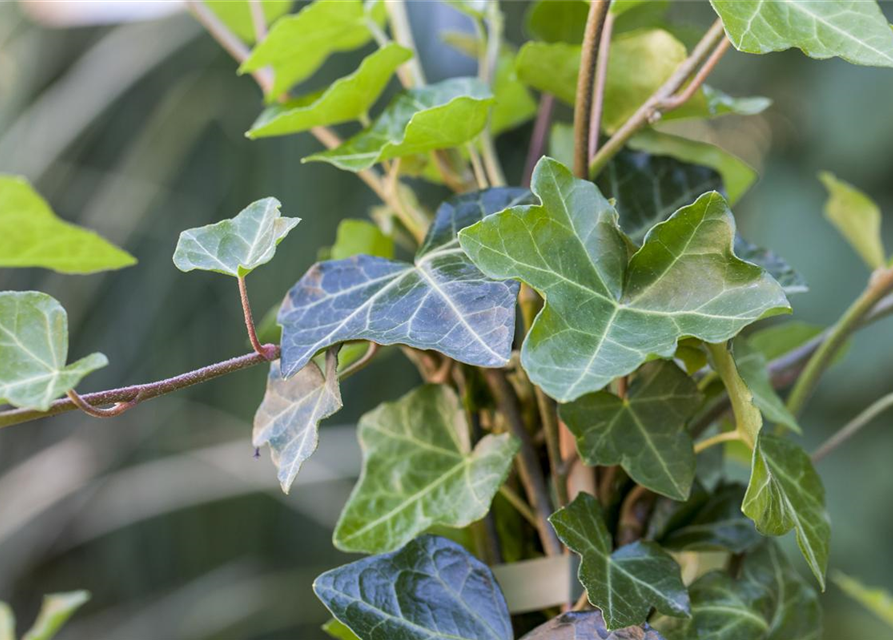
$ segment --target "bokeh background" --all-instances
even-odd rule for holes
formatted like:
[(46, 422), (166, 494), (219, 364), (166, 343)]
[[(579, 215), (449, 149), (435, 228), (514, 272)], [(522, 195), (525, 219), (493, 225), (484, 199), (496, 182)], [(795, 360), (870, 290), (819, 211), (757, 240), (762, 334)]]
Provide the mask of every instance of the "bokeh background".
[[(152, 380), (247, 352), (235, 281), (212, 274), (178, 272), (170, 261), (179, 231), (232, 216), (253, 200), (272, 194), (282, 201), (284, 214), (304, 218), (270, 264), (248, 280), (256, 315), (273, 306), (315, 260), (319, 248), (331, 244), (340, 219), (365, 217), (376, 198), (352, 175), (323, 164), (300, 165), (300, 159), (319, 147), (309, 135), (250, 142), (243, 135), (261, 108), (259, 89), (177, 5), (154, 3), (30, 3), (0, 2), (0, 171), (29, 177), (62, 217), (95, 229), (139, 258), (138, 266), (115, 273), (65, 277), (38, 270), (0, 270), (0, 289), (40, 289), (58, 298), (69, 311), (73, 358), (97, 350), (107, 353), (112, 365), (88, 378), (81, 392)], [(357, 471), (359, 455), (351, 425), (382, 399), (394, 399), (416, 383), (414, 372), (397, 353), (353, 377), (342, 386), (346, 407), (323, 428), (319, 453), (307, 464), (290, 496), (281, 495), (266, 451), (255, 461), (250, 441), (251, 419), (263, 393), (265, 372), (258, 368), (153, 401), (109, 422), (74, 414), (0, 430), (0, 599), (11, 603), (25, 625), (35, 613), (42, 593), (87, 588), (94, 598), (59, 636), (64, 640), (321, 639), (326, 612), (310, 591), (314, 576), (349, 559), (332, 548), (329, 535)], [(887, 247), (893, 247), (893, 70), (859, 68), (840, 61), (812, 61), (797, 51), (761, 57), (729, 53), (711, 83), (735, 95), (765, 94), (775, 105), (760, 117), (726, 119), (687, 132), (717, 141), (758, 167), (762, 178), (735, 210), (745, 236), (782, 254), (807, 277), (812, 291), (794, 297), (795, 318), (824, 325), (833, 321), (865, 285), (867, 269), (821, 215), (825, 196), (816, 172), (828, 169), (875, 197), (885, 213)], [(820, 464), (834, 526), (831, 566), (893, 591), (893, 415), (886, 415)], [(813, 447), (874, 399), (893, 390), (893, 319), (859, 333), (844, 361), (827, 375), (803, 420), (805, 447)], [(474, 73), (474, 63), (437, 42), (436, 29), (468, 30), (466, 19), (445, 4), (418, 0), (409, 7), (429, 79)], [(826, 639), (891, 637), (889, 631), (831, 585), (825, 595)], [(530, 129), (528, 124), (498, 141), (510, 178), (519, 180)], [(353, 70), (365, 51), (336, 55), (309, 84), (312, 88)], [(671, 15), (682, 24), (705, 25), (712, 19), (706, 2), (676, 2)], [(521, 38), (525, 2), (505, 2), (510, 37)], [(431, 208), (445, 195), (435, 187), (420, 190)], [(171, 14), (146, 21), (115, 23), (141, 13)], [(883, 10), (893, 19), (893, 3), (882, 2)]]

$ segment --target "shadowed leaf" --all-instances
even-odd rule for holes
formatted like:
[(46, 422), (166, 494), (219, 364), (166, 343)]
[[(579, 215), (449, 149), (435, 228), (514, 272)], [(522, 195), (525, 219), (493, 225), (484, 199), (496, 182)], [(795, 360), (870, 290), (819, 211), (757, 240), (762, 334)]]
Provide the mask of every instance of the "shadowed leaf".
[(803, 276), (782, 258), (770, 250), (754, 245), (740, 236), (736, 236), (734, 248), (736, 254), (739, 258), (757, 265), (766, 270), (782, 287), (787, 295), (808, 292), (808, 286)]
[(538, 627), (520, 639), (523, 640), (664, 640), (658, 632), (647, 625), (642, 626), (628, 627), (611, 632), (607, 630), (603, 617), (601, 611), (567, 612)]
[(680, 523), (671, 521), (668, 532), (658, 540), (664, 546), (672, 550), (687, 551), (729, 551), (733, 553), (743, 553), (758, 545), (764, 539), (756, 530), (752, 521), (741, 512), (741, 505), (746, 488), (738, 484), (731, 484), (720, 487), (701, 502), (693, 512)]

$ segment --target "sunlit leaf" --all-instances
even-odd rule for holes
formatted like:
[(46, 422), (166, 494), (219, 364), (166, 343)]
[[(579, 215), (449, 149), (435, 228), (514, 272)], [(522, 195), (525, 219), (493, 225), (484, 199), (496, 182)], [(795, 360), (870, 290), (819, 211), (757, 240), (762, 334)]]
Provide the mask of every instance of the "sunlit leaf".
[(0, 292), (0, 404), (8, 403), (18, 407), (46, 411), (54, 400), (75, 387), (86, 374), (109, 364), (104, 354), (94, 353), (66, 366), (68, 351), (68, 316), (60, 303), (50, 296), (39, 292), (8, 292)]
[(746, 489), (740, 484), (721, 485), (717, 490), (703, 498), (689, 516), (684, 518), (681, 522), (671, 522), (668, 532), (658, 540), (662, 545), (672, 550), (689, 551), (729, 551), (733, 553), (743, 553), (758, 545), (764, 539), (756, 530), (752, 521), (741, 512), (741, 504)]
[(362, 559), (323, 574), (314, 582), (314, 591), (330, 611), (359, 637), (368, 640), (512, 640), (513, 636), (509, 614), (505, 601), (490, 569), (457, 544), (444, 538), (425, 535), (412, 541), (398, 551)]
[(242, 278), (256, 268), (270, 261), (275, 253), (276, 247), (299, 222), (299, 218), (282, 217), (279, 210), (281, 205), (275, 198), (265, 198), (251, 204), (235, 217), (217, 223), (183, 231), (180, 235), (173, 257), (174, 264), (182, 271), (205, 270)]
[(10, 607), (4, 602), (0, 602), (0, 640), (15, 640), (15, 620), (14, 615)]
[(734, 46), (741, 51), (760, 54), (799, 47), (807, 56), (819, 59), (838, 57), (855, 64), (874, 66), (893, 67), (893, 32), (875, 0), (775, 0), (768, 2), (761, 0), (711, 0), (712, 6), (722, 19), (726, 32)]
[(828, 172), (823, 172), (818, 176), (830, 194), (825, 207), (826, 216), (862, 258), (871, 269), (883, 267), (886, 259), (881, 234), (881, 213), (877, 205), (862, 192)]
[(652, 607), (666, 615), (677, 617), (689, 615), (689, 598), (681, 578), (679, 564), (655, 543), (638, 541), (619, 548), (612, 553), (612, 538), (604, 522), (601, 507), (595, 498), (583, 491), (569, 505), (559, 510), (549, 518), (560, 539), (575, 553), (581, 556), (578, 578), (587, 590), (589, 601), (602, 611), (608, 628), (612, 630), (642, 624)]
[(354, 73), (334, 81), (325, 90), (269, 107), (260, 115), (246, 135), (250, 138), (257, 138), (297, 133), (316, 127), (356, 120), (366, 115), (386, 87), (391, 77), (400, 65), (412, 57), (412, 52), (396, 44), (391, 43), (366, 57)]
[(325, 161), (348, 171), (360, 171), (384, 160), (457, 146), (473, 139), (485, 127), (493, 98), (488, 87), (476, 78), (451, 78), (438, 83), (406, 90), (397, 96), (368, 128), (355, 135), (336, 148), (309, 156), (302, 161)]
[(362, 417), (359, 423), (359, 437), (363, 454), (363, 466), (360, 478), (337, 524), (333, 538), (335, 545), (342, 550), (375, 553), (396, 549), (435, 524), (453, 527), (463, 527), (485, 516), (496, 492), (505, 480), (518, 447), (517, 441), (510, 434), (487, 435), (472, 448), (463, 409), (453, 391), (445, 386), (427, 385), (413, 391), (396, 402), (385, 403)]
[(71, 592), (46, 595), (36, 620), (29, 631), (23, 636), (22, 640), (49, 640), (54, 637), (71, 616), (84, 604), (90, 599), (90, 594), (84, 590)]
[(537, 0), (530, 5), (525, 17), (525, 25), (526, 29), (534, 39), (540, 40), (550, 43), (560, 42), (578, 44), (582, 42), (589, 9), (589, 3), (583, 0)]
[(767, 362), (762, 354), (744, 339), (739, 337), (735, 340), (734, 347), (735, 361), (740, 375), (753, 395), (753, 403), (768, 421), (779, 424), (796, 433), (801, 433), (796, 417), (792, 415), (776, 392), (771, 383), (767, 369)]
[[(242, 40), (252, 45), (255, 41), (255, 30), (249, 6), (250, 0), (203, 0), (206, 5), (220, 18), (222, 22)], [(292, 6), (292, 0), (260, 0), (266, 25), (271, 25), (280, 17), (288, 13)]]
[(857, 580), (839, 571), (833, 571), (831, 577), (832, 581), (849, 596), (854, 599), (893, 629), (893, 596), (889, 591), (879, 588), (873, 588), (867, 587)]
[(591, 611), (571, 612), (564, 613), (524, 635), (520, 640), (663, 640), (662, 636), (648, 625), (622, 628), (612, 632), (607, 629), (601, 612), (597, 610)]
[[(579, 71), (581, 46), (561, 42), (547, 43), (543, 42), (527, 42), (520, 48), (516, 61), (516, 68), (519, 78), (528, 85), (542, 92), (551, 94), (563, 102), (572, 105), (575, 101), (577, 78)], [(560, 0), (548, 0), (557, 4)]]
[(671, 362), (662, 361), (647, 365), (637, 373), (630, 387), (627, 398), (623, 399), (607, 391), (587, 395), (560, 407), (560, 415), (576, 438), (580, 456), (587, 465), (620, 465), (640, 485), (676, 500), (687, 500), (695, 472), (695, 459), (691, 437), (685, 428), (686, 420), (700, 406), (701, 398), (696, 383)]
[(109, 243), (94, 232), (64, 221), (56, 216), (48, 204), (24, 178), (0, 174), (0, 267), (42, 267), (62, 273), (83, 274), (123, 268), (137, 263), (133, 256)]
[(377, 225), (364, 220), (344, 219), (339, 224), (336, 234), (336, 240), (330, 251), (330, 257), (334, 260), (342, 260), (357, 255), (363, 254), (385, 258), (392, 258), (394, 254), (394, 244), (393, 239), (382, 232)]
[(540, 292), (547, 301), (522, 346), (521, 362), (533, 381), (562, 403), (600, 389), (616, 377), (629, 374), (653, 355), (671, 358), (681, 337), (694, 337), (710, 342), (724, 342), (754, 320), (790, 310), (782, 289), (762, 269), (736, 259), (731, 249), (735, 231), (734, 219), (723, 197), (712, 191), (652, 229), (640, 250), (629, 259), (627, 243), (617, 225), (617, 213), (591, 182), (574, 178), (569, 169), (549, 158), (542, 159), (534, 172), (533, 189), (542, 205), (513, 207), (460, 232), (461, 247), (484, 273), (496, 279), (518, 278)]
[(798, 445), (764, 432), (759, 435), (753, 455), (753, 463), (750, 482), (742, 507), (743, 512), (754, 521), (759, 531), (765, 535), (780, 536), (794, 528), (798, 544), (807, 563), (823, 589), (830, 544), (830, 523), (824, 504), (824, 489), (819, 476), (814, 469), (809, 457)]
[(355, 634), (345, 625), (337, 619), (332, 619), (323, 625), (322, 629), (331, 637), (337, 640), (359, 640)]
[(530, 192), (522, 189), (500, 188), (456, 196), (442, 204), (413, 264), (366, 256), (359, 256), (345, 260), (318, 263), (290, 290), (277, 318), (283, 328), (282, 347), (282, 368), (286, 378), (301, 369), (319, 350), (342, 341), (363, 339), (382, 344), (404, 344), (423, 349), (434, 349), (463, 362), (480, 366), (502, 366), (509, 360), (513, 338), (517, 284), (492, 281), (484, 277), (465, 255), (456, 238), (457, 231), (491, 213), (516, 204), (530, 201)]

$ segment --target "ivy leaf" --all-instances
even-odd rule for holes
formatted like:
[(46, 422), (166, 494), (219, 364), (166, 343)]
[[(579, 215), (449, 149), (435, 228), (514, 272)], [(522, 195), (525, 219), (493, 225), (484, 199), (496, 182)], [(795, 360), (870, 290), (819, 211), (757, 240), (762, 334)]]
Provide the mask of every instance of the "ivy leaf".
[(306, 6), (296, 14), (282, 18), (275, 23), (267, 36), (251, 53), (239, 69), (240, 74), (259, 70), (271, 65), (274, 75), (274, 83), (266, 98), (271, 101), (286, 92), (291, 86), (308, 78), (317, 71), (331, 54), (360, 48), (372, 39), (369, 20), (381, 25), (385, 20), (384, 3), (372, 3), (372, 9), (368, 14), (361, 0), (318, 0)]
[(818, 175), (830, 195), (825, 207), (826, 216), (872, 270), (885, 266), (885, 253), (881, 233), (881, 213), (877, 205), (865, 194), (851, 185), (838, 179), (830, 172), (823, 172)]
[(66, 366), (68, 351), (68, 316), (60, 303), (50, 296), (39, 292), (0, 292), (0, 404), (7, 403), (22, 408), (46, 411), (54, 400), (75, 387), (87, 374), (108, 364), (107, 358), (102, 353), (95, 353)]
[(338, 640), (359, 640), (355, 634), (345, 625), (335, 618), (327, 622), (322, 628), (329, 636)]
[(253, 139), (298, 133), (319, 126), (325, 126), (355, 120), (365, 115), (386, 87), (392, 75), (400, 65), (412, 57), (412, 52), (396, 44), (391, 43), (367, 56), (354, 73), (338, 79), (322, 91), (295, 99), (283, 104), (268, 107), (258, 118), (246, 135)]
[[(205, 0), (205, 3), (235, 35), (248, 44), (253, 44), (256, 38), (248, 0)], [(293, 3), (292, 0), (260, 0), (266, 24), (272, 24), (280, 17), (289, 12)]]
[(607, 629), (601, 612), (597, 610), (589, 611), (564, 613), (524, 635), (520, 640), (663, 640), (662, 636), (648, 625), (628, 627), (611, 632)]
[(675, 500), (687, 500), (695, 473), (695, 457), (692, 440), (685, 428), (686, 420), (699, 406), (702, 398), (694, 381), (671, 362), (662, 361), (648, 364), (638, 372), (631, 385), (626, 400), (606, 391), (587, 395), (560, 407), (560, 415), (576, 438), (581, 458), (589, 466), (619, 464), (638, 484)]
[(782, 289), (762, 269), (737, 259), (731, 250), (736, 225), (726, 202), (718, 193), (708, 193), (652, 229), (641, 248), (629, 260), (626, 240), (617, 226), (617, 213), (590, 181), (575, 179), (569, 169), (549, 157), (540, 160), (533, 175), (533, 190), (543, 204), (536, 206), (518, 206), (489, 217), (459, 233), (461, 246), (474, 263), (489, 277), (498, 279), (517, 278), (539, 291), (547, 301), (522, 346), (521, 361), (532, 381), (557, 400), (567, 402), (603, 387), (616, 377), (629, 374), (652, 356), (671, 358), (681, 337), (695, 337), (708, 342), (726, 341), (754, 320), (790, 310)]
[(533, 38), (550, 43), (561, 42), (575, 44), (582, 44), (589, 7), (589, 3), (582, 0), (538, 0), (530, 5), (525, 17), (525, 27)]
[(743, 515), (740, 508), (745, 492), (744, 486), (738, 484), (722, 485), (707, 497), (683, 523), (670, 523), (669, 532), (661, 537), (659, 542), (669, 549), (681, 551), (728, 551), (738, 554), (743, 553), (757, 546), (763, 539), (749, 519)]
[(503, 366), (510, 357), (515, 325), (515, 304), (518, 288), (516, 283), (496, 282), (486, 279), (464, 254), (456, 238), (457, 230), (507, 206), (530, 201), (530, 193), (525, 189), (499, 188), (452, 197), (441, 206), (413, 264), (366, 256), (315, 264), (288, 293), (278, 316), (282, 329), (282, 371), (287, 378), (299, 370), (321, 349), (348, 340), (368, 340), (381, 344), (404, 344), (421, 349), (434, 349), (460, 361), (479, 366)]
[(280, 202), (274, 198), (265, 198), (251, 204), (235, 217), (213, 224), (187, 230), (181, 233), (173, 257), (174, 265), (183, 272), (199, 269), (237, 277), (244, 277), (254, 269), (270, 261), (274, 256), (276, 247), (299, 222), (299, 218), (280, 217)]
[(770, 250), (754, 245), (740, 236), (736, 236), (734, 249), (737, 256), (746, 261), (758, 265), (767, 271), (782, 287), (786, 294), (804, 293), (810, 290), (803, 276), (781, 257)]
[(570, 504), (554, 513), (549, 519), (559, 537), (570, 550), (581, 556), (582, 561), (578, 573), (579, 580), (587, 590), (589, 601), (603, 612), (608, 629), (616, 629), (643, 624), (652, 607), (669, 616), (684, 617), (689, 615), (689, 598), (682, 581), (679, 566), (673, 558), (654, 543), (638, 541), (622, 547), (611, 553), (612, 539), (604, 522), (601, 507), (596, 499), (582, 491)]
[(477, 78), (451, 78), (441, 82), (407, 90), (399, 94), (369, 127), (345, 141), (339, 147), (303, 158), (303, 162), (324, 161), (348, 171), (362, 171), (383, 160), (457, 146), (471, 140), (481, 132), (486, 124), (493, 98), (488, 87)]
[(759, 0), (711, 0), (711, 5), (722, 20), (731, 43), (740, 51), (759, 54), (798, 48), (811, 58), (822, 59), (839, 57), (851, 63), (870, 66), (893, 67), (893, 34), (886, 18), (874, 0), (777, 0), (770, 2)]
[(389, 236), (384, 234), (377, 225), (364, 220), (344, 219), (339, 223), (336, 235), (336, 240), (330, 251), (330, 257), (334, 260), (342, 260), (357, 255), (363, 254), (387, 258), (392, 258), (394, 254), (394, 240)]
[(4, 602), (0, 601), (0, 640), (15, 640), (15, 619), (11, 608)]
[(855, 600), (883, 621), (889, 628), (893, 629), (893, 595), (884, 589), (867, 587), (857, 580), (838, 571), (834, 571), (831, 577), (833, 582), (850, 597)]
[(333, 538), (335, 546), (342, 550), (377, 553), (396, 549), (435, 524), (453, 527), (463, 527), (486, 516), (493, 498), (509, 472), (518, 444), (510, 434), (484, 436), (472, 449), (464, 412), (452, 390), (444, 386), (426, 385), (409, 393), (396, 402), (385, 403), (362, 417), (359, 423), (359, 437), (363, 454), (363, 466), (360, 479), (354, 489), (337, 524)]
[(303, 463), (318, 447), (318, 423), (340, 410), (342, 406), (337, 370), (337, 355), (332, 349), (326, 353), (325, 375), (315, 363), (311, 362), (296, 375), (287, 380), (282, 379), (278, 360), (271, 363), (265, 396), (254, 417), (253, 436), (253, 446), (260, 447), (269, 444), (273, 462), (278, 470), (278, 476), (283, 492), (287, 494)]
[(23, 636), (22, 640), (51, 640), (72, 615), (84, 604), (90, 599), (90, 594), (85, 591), (75, 591), (66, 593), (50, 594), (45, 597), (37, 618), (29, 631)]
[(765, 357), (744, 339), (739, 337), (734, 342), (735, 361), (740, 375), (753, 395), (753, 403), (762, 413), (767, 420), (784, 426), (795, 433), (801, 433), (796, 417), (790, 412), (775, 391), (770, 380)]
[(118, 269), (136, 264), (136, 258), (111, 244), (93, 232), (64, 221), (56, 216), (46, 201), (37, 193), (25, 178), (0, 174), (0, 267), (41, 267), (68, 274), (85, 274)]
[(762, 355), (766, 361), (770, 361), (789, 353), (813, 339), (824, 331), (824, 327), (799, 321), (790, 321), (769, 326), (750, 333), (747, 337), (748, 344)]
[(742, 506), (743, 512), (754, 521), (759, 531), (765, 535), (780, 536), (794, 528), (798, 544), (810, 568), (824, 590), (824, 576), (828, 559), (830, 539), (830, 523), (824, 504), (824, 489), (819, 476), (815, 471), (808, 455), (798, 446), (784, 439), (763, 432), (759, 434), (753, 454), (751, 478)]
[(314, 583), (314, 592), (330, 611), (359, 637), (369, 640), (511, 640), (513, 636), (507, 605), (490, 569), (458, 544), (444, 538), (426, 535), (414, 540), (398, 551), (362, 559), (323, 574)]

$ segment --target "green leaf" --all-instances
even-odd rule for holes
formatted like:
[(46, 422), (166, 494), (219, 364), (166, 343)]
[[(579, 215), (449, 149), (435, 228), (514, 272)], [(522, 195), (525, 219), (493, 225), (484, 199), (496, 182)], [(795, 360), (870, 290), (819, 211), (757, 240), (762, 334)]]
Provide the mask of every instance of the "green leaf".
[(322, 628), (329, 636), (338, 640), (359, 640), (359, 638), (345, 625), (335, 618), (327, 622)]
[(592, 611), (572, 612), (564, 613), (524, 635), (520, 640), (663, 640), (662, 636), (648, 625), (624, 628), (611, 632), (607, 629), (601, 612), (597, 610)]
[(75, 387), (86, 374), (109, 364), (104, 354), (95, 353), (66, 366), (68, 351), (68, 316), (60, 303), (50, 296), (39, 292), (0, 292), (0, 404), (7, 403), (22, 408), (46, 411), (54, 400)]
[(760, 0), (711, 0), (712, 7), (721, 18), (732, 44), (740, 51), (759, 54), (798, 48), (811, 58), (822, 59), (839, 57), (851, 63), (870, 66), (893, 67), (893, 32), (875, 0), (775, 0), (771, 2)]
[(789, 321), (760, 329), (748, 335), (747, 340), (751, 347), (758, 351), (768, 361), (778, 358), (805, 344), (823, 332), (824, 327), (799, 321)]
[(61, 628), (75, 612), (79, 608), (90, 599), (90, 594), (85, 591), (75, 591), (66, 593), (50, 594), (45, 597), (37, 618), (29, 631), (23, 636), (22, 640), (49, 640), (55, 636)]
[(699, 406), (702, 398), (694, 381), (668, 360), (648, 364), (638, 372), (631, 385), (626, 400), (606, 391), (587, 395), (560, 407), (560, 415), (576, 438), (581, 458), (589, 466), (620, 465), (638, 484), (675, 500), (687, 500), (695, 473), (695, 457), (691, 437), (685, 429), (686, 420)]
[(280, 202), (274, 198), (264, 198), (251, 204), (235, 217), (213, 224), (187, 230), (181, 233), (173, 257), (175, 267), (185, 272), (199, 269), (237, 277), (244, 277), (254, 269), (270, 261), (275, 253), (276, 247), (299, 222), (299, 218), (280, 217)]
[(492, 499), (509, 472), (518, 444), (510, 434), (484, 436), (472, 449), (464, 411), (452, 390), (445, 386), (426, 385), (409, 393), (396, 402), (385, 403), (362, 417), (359, 423), (359, 437), (363, 454), (363, 466), (360, 477), (337, 524), (333, 538), (335, 546), (342, 550), (375, 553), (396, 549), (433, 525), (463, 527), (484, 517), (489, 510)]
[(367, 56), (354, 73), (336, 80), (323, 91), (298, 98), (283, 104), (268, 107), (258, 118), (246, 135), (251, 139), (297, 133), (321, 126), (325, 126), (359, 119), (365, 115), (386, 87), (392, 75), (400, 65), (412, 57), (412, 51), (392, 43)]
[[(565, 103), (573, 105), (575, 100), (577, 79), (579, 72), (581, 46), (558, 42), (551, 43), (537, 42), (527, 42), (520, 49), (515, 63), (518, 76), (524, 83), (542, 92), (551, 94)], [(549, 0), (558, 4), (561, 0)]]
[(394, 252), (394, 244), (393, 239), (382, 232), (377, 225), (364, 220), (344, 219), (339, 224), (336, 234), (336, 240), (331, 249), (330, 255), (332, 260), (342, 260), (357, 255), (363, 254), (385, 258), (393, 258)]
[(796, 417), (789, 411), (772, 386), (767, 369), (767, 362), (764, 356), (747, 341), (741, 337), (735, 339), (734, 348), (735, 360), (739, 374), (753, 395), (753, 403), (768, 421), (782, 425), (795, 433), (801, 433)]
[[(205, 3), (235, 35), (248, 44), (253, 44), (256, 40), (254, 27), (249, 6), (249, 0), (204, 0)], [(292, 0), (260, 0), (266, 24), (272, 24), (280, 17), (288, 13), (293, 5)]]
[(282, 370), (287, 378), (299, 370), (321, 349), (348, 340), (368, 340), (381, 344), (405, 344), (421, 349), (434, 349), (465, 363), (488, 367), (503, 366), (509, 359), (514, 336), (517, 284), (487, 280), (460, 249), (456, 231), (504, 207), (532, 200), (527, 189), (497, 188), (453, 197), (441, 205), (413, 264), (367, 256), (358, 256), (345, 260), (324, 262), (314, 265), (288, 293), (277, 319), (283, 328), (282, 345)]
[(770, 250), (755, 245), (738, 235), (735, 240), (735, 253), (742, 259), (762, 267), (781, 285), (786, 294), (804, 293), (810, 290), (803, 276), (781, 257)]
[(857, 580), (839, 571), (834, 571), (831, 576), (832, 581), (849, 596), (858, 602), (893, 629), (893, 595), (884, 589), (867, 587)]
[(582, 44), (589, 7), (589, 3), (583, 0), (538, 0), (530, 5), (525, 17), (525, 25), (526, 29), (534, 39), (541, 40), (550, 43), (561, 42), (575, 44)]
[(473, 139), (485, 127), (493, 99), (489, 89), (477, 78), (452, 78), (442, 82), (404, 91), (396, 97), (370, 127), (353, 136), (336, 148), (304, 158), (303, 162), (320, 161), (328, 162), (344, 170), (355, 171), (364, 170), (383, 160), (457, 146)]
[(635, 626), (645, 622), (652, 607), (669, 616), (684, 617), (689, 615), (689, 598), (681, 578), (679, 566), (673, 558), (654, 543), (638, 541), (622, 547), (611, 553), (612, 539), (603, 519), (601, 507), (596, 499), (582, 491), (569, 505), (559, 510), (549, 518), (559, 537), (571, 551), (581, 556), (582, 561), (578, 573), (579, 580), (587, 590), (589, 601), (603, 612), (608, 629), (614, 630), (624, 627)]
[(826, 216), (862, 258), (871, 270), (885, 266), (885, 250), (883, 246), (881, 232), (881, 213), (877, 205), (866, 195), (851, 185), (838, 179), (830, 172), (823, 172), (818, 175), (830, 195), (825, 207)]
[(541, 293), (547, 301), (522, 346), (521, 361), (533, 382), (559, 401), (566, 402), (601, 388), (616, 377), (629, 374), (653, 356), (671, 358), (681, 337), (694, 337), (713, 343), (726, 340), (757, 319), (790, 310), (782, 289), (762, 269), (736, 259), (731, 249), (735, 231), (734, 219), (725, 201), (717, 192), (706, 194), (651, 230), (641, 249), (628, 259), (627, 241), (617, 226), (617, 214), (591, 181), (575, 179), (568, 168), (546, 157), (539, 162), (533, 175), (533, 189), (542, 205), (514, 207), (489, 217), (459, 233), (461, 247), (484, 274), (497, 279), (518, 278)]
[(680, 551), (728, 551), (738, 554), (746, 552), (759, 544), (764, 539), (756, 530), (752, 521), (745, 517), (740, 508), (746, 490), (739, 484), (730, 484), (721, 486), (701, 502), (689, 517), (682, 522), (670, 523), (669, 532), (659, 538), (659, 543), (670, 549)]
[(0, 640), (15, 640), (15, 617), (10, 607), (4, 602), (0, 602)]
[(315, 593), (336, 618), (365, 640), (512, 640), (513, 634), (507, 605), (490, 569), (459, 545), (445, 538), (426, 535), (413, 540), (398, 551), (365, 558), (330, 571), (317, 578), (313, 585)]
[(742, 507), (743, 512), (754, 521), (759, 531), (765, 535), (780, 536), (794, 528), (798, 544), (811, 570), (824, 590), (830, 539), (830, 523), (824, 504), (824, 489), (819, 476), (815, 471), (808, 455), (798, 446), (788, 441), (764, 432), (760, 434), (753, 455), (751, 478)]
[(117, 269), (133, 265), (137, 262), (133, 256), (109, 243), (94, 232), (64, 221), (56, 216), (48, 204), (33, 188), (25, 178), (0, 174), (0, 267), (41, 267), (68, 274), (85, 274)]
[(326, 353), (326, 374), (312, 361), (296, 375), (287, 380), (282, 379), (278, 360), (271, 363), (265, 396), (254, 417), (253, 436), (253, 445), (258, 448), (268, 444), (283, 492), (287, 494), (303, 463), (318, 447), (318, 423), (340, 410), (342, 405), (337, 369), (337, 355), (332, 349)]

